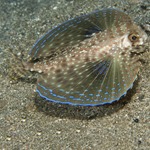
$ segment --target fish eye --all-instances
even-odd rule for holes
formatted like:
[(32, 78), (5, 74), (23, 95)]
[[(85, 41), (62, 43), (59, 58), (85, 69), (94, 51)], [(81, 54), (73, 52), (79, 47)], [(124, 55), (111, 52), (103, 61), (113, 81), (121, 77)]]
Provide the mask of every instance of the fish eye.
[(134, 42), (138, 41), (139, 37), (139, 35), (137, 34), (129, 34), (129, 36), (128, 37), (131, 42)]

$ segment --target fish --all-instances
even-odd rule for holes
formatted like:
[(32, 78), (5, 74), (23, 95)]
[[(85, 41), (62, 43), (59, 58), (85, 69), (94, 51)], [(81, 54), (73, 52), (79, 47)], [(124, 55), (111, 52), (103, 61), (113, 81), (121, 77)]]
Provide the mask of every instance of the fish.
[(38, 40), (35, 43), (29, 53), (28, 61), (23, 63), (25, 70), (34, 71), (38, 72), (39, 76), (37, 80), (37, 85), (36, 92), (43, 98), (51, 102), (81, 106), (96, 106), (110, 104), (121, 99), (121, 97), (125, 96), (128, 90), (131, 89), (136, 79), (141, 65), (139, 59), (138, 51), (139, 47), (143, 45), (147, 39), (147, 34), (142, 30), (140, 26), (136, 25), (129, 15), (116, 8), (105, 8), (101, 10), (96, 10), (90, 13), (79, 16), (68, 20), (56, 26), (49, 31)]

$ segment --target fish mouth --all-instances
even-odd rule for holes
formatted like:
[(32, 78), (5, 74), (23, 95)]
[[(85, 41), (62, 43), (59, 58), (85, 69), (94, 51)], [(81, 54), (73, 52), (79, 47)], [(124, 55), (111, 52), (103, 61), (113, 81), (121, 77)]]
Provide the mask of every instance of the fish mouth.
[(140, 55), (146, 52), (147, 52), (147, 50), (148, 46), (145, 44), (143, 45), (138, 45), (134, 46), (134, 48), (131, 52), (131, 53), (136, 55)]

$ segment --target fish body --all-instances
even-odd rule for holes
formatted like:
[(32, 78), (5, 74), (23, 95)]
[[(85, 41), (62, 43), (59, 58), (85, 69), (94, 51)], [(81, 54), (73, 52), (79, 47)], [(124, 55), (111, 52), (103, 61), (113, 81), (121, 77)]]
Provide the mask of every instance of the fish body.
[(140, 65), (138, 56), (132, 56), (132, 53), (137, 50), (136, 47), (143, 45), (147, 38), (146, 33), (141, 28), (136, 25), (128, 15), (118, 9), (108, 8), (109, 9), (98, 10), (82, 16), (71, 19), (55, 27), (47, 33), (35, 43), (29, 54), (29, 61), (24, 64), (26, 70), (35, 71), (40, 73), (37, 83), (37, 91), (39, 95), (47, 100), (58, 103), (85, 106), (93, 106), (109, 104), (120, 99), (132, 86), (134, 81), (136, 80)]

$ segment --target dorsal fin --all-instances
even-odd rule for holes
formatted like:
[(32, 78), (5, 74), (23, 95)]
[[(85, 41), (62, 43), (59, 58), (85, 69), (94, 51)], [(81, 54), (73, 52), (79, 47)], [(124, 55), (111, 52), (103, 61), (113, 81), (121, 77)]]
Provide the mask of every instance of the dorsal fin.
[[(127, 15), (116, 9), (109, 8), (107, 9), (101, 10), (97, 10), (93, 12), (86, 15), (82, 15), (82, 16), (71, 19), (55, 27), (38, 40), (34, 45), (29, 54), (31, 59), (31, 60), (35, 60), (39, 58), (47, 57), (56, 56), (62, 55), (62, 52), (67, 51), (69, 52), (73, 46), (88, 38), (89, 38), (94, 34), (92, 33), (97, 33), (103, 31), (107, 28), (108, 29), (114, 26), (114, 23), (123, 23), (123, 21), (131, 20), (130, 19)], [(119, 13), (119, 15), (115, 14)]]

